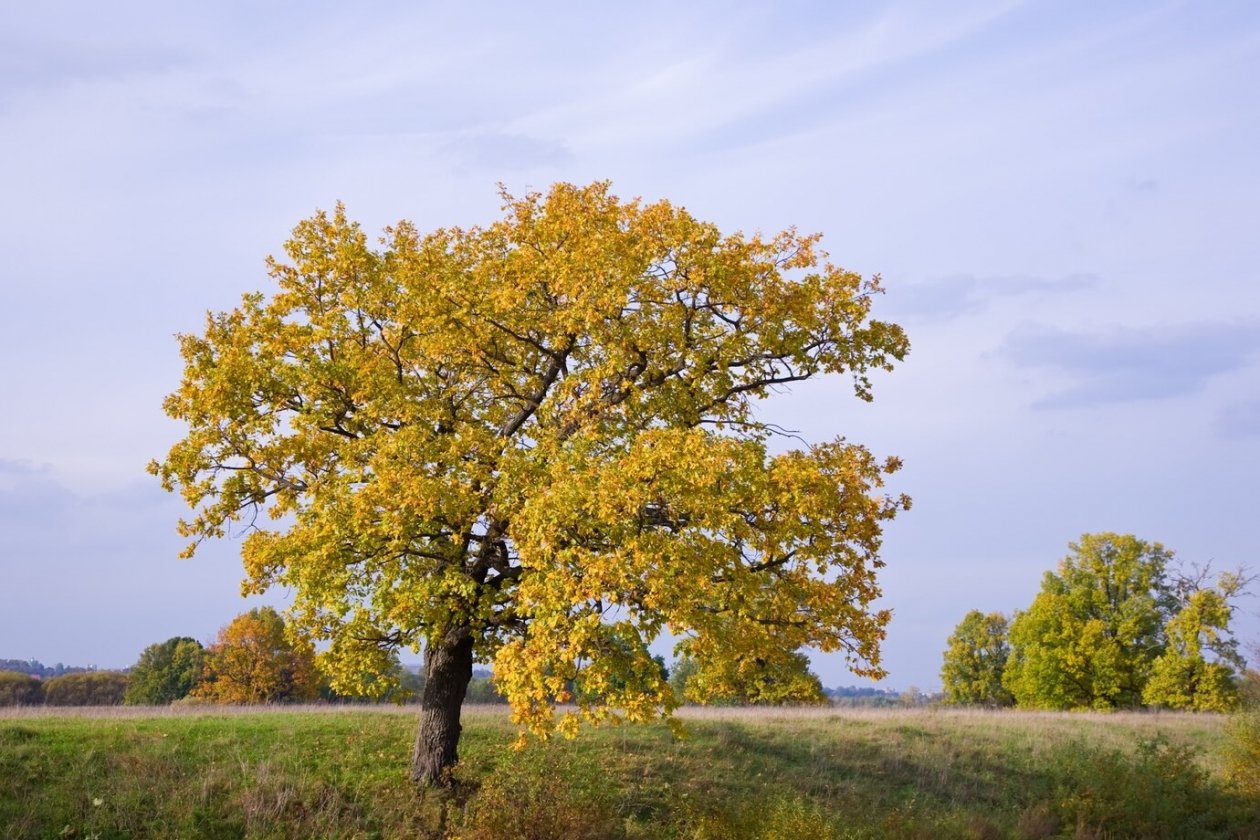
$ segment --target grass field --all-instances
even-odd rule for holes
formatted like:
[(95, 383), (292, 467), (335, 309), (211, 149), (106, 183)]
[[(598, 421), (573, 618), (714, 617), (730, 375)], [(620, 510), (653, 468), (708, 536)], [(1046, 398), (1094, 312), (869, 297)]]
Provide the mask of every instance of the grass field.
[(1072, 714), (922, 710), (684, 711), (689, 736), (679, 741), (663, 726), (587, 729), (576, 741), (554, 741), (511, 751), (516, 734), (502, 707), (466, 708), (457, 788), (419, 795), (406, 779), (415, 710), (353, 707), (208, 710), (8, 710), (0, 714), (0, 838), (362, 837), (537, 838), (752, 838), (1251, 837), (1260, 838), (1260, 804), (1232, 790), (1221, 775), (1222, 718), (1166, 714)]

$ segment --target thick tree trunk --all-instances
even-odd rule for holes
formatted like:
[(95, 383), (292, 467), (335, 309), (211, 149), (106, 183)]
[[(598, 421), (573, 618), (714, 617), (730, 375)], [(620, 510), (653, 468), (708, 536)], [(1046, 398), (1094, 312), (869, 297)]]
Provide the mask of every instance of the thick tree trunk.
[(422, 694), (419, 726), (412, 759), (411, 774), (413, 780), (422, 785), (444, 786), (450, 783), (450, 770), (458, 759), (457, 746), (461, 731), (460, 717), (461, 707), (472, 675), (473, 659), (473, 637), (467, 626), (454, 626), (425, 649), (425, 684)]

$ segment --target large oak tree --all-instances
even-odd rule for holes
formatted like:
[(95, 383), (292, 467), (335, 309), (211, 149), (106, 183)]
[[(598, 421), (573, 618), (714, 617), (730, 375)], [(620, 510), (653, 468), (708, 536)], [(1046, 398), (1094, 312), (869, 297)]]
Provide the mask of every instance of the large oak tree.
[[(340, 208), (299, 223), (282, 260), (269, 263), (276, 289), (247, 295), (234, 311), (209, 315), (203, 334), (180, 336), (186, 373), (165, 408), (189, 430), (153, 470), (195, 510), (181, 530), (196, 543), (247, 523), (243, 553), (250, 592), (282, 584), (293, 591), (292, 627), (322, 646), (321, 664), (348, 694), (379, 686), (400, 647), (424, 647), (426, 679), (412, 773), (419, 782), (441, 782), (456, 758), (460, 707), (475, 661), (489, 661), (518, 721), (541, 733), (613, 716), (636, 721), (671, 711), (677, 701), (646, 647), (665, 630), (678, 639), (677, 651), (719, 674), (737, 673), (805, 646), (844, 652), (855, 672), (877, 676), (887, 611), (873, 609), (882, 525), (909, 501), (880, 492), (884, 477), (899, 466), (841, 438), (777, 452), (791, 440), (757, 416), (754, 406), (775, 389), (822, 374), (848, 374), (859, 399), (871, 399), (868, 371), (891, 368), (909, 349), (901, 328), (869, 317), (879, 284), (826, 262), (815, 235), (728, 236), (669, 203), (622, 202), (600, 183), (505, 199), (505, 217), (488, 227), (420, 232), (406, 221), (387, 229), (377, 249)], [(555, 704), (572, 700), (578, 706), (556, 718)]]

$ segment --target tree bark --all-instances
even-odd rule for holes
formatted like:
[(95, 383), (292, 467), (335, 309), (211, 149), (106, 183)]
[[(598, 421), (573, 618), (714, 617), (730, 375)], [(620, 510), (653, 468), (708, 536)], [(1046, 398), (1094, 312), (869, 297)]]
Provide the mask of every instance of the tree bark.
[(473, 637), (469, 627), (460, 625), (448, 628), (438, 639), (427, 646), (425, 652), (425, 683), (422, 695), (418, 731), (412, 758), (411, 777), (418, 784), (428, 786), (448, 786), (451, 782), (450, 771), (458, 759), (457, 747), (461, 732), (460, 711), (472, 675), (473, 659)]

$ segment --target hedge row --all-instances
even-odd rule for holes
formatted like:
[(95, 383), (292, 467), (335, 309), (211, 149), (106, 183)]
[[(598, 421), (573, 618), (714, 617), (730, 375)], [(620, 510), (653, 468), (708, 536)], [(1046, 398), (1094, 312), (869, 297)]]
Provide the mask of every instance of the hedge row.
[(121, 705), (127, 685), (127, 675), (119, 672), (109, 671), (98, 671), (66, 674), (62, 676), (41, 680), (26, 674), (5, 671), (0, 673), (0, 706), (31, 705), (72, 706), (92, 706)]

